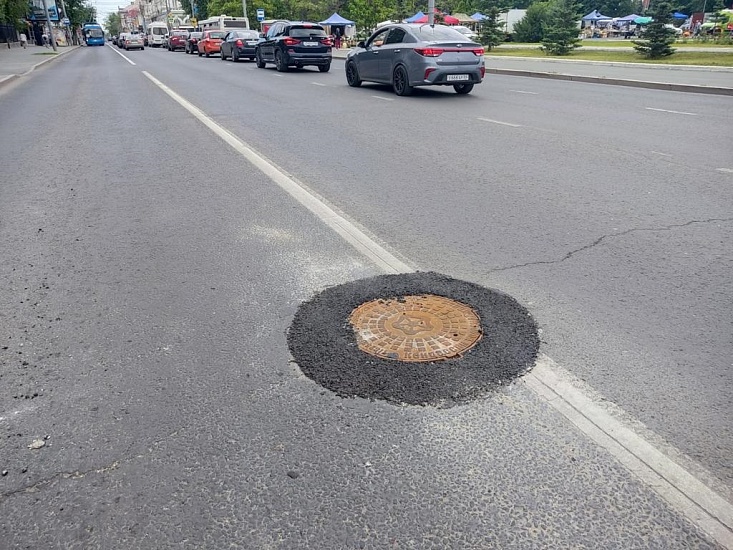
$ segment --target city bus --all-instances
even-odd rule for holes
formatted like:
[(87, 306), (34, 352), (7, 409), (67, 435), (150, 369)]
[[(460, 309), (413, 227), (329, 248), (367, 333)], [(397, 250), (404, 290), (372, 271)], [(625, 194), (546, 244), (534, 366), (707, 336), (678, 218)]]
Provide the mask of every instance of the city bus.
[(87, 46), (93, 46), (98, 45), (103, 46), (105, 43), (104, 32), (100, 24), (94, 23), (88, 23), (83, 25), (82, 32), (85, 42)]
[(250, 29), (248, 17), (232, 17), (224, 15), (221, 15), (197, 22), (201, 31), (210, 30), (223, 30), (221, 31), (232, 29)]

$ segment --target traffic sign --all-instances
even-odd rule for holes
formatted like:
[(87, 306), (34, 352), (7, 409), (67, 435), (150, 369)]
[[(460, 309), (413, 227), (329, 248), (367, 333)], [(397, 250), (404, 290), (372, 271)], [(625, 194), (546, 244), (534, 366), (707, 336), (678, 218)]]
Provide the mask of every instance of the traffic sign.
[(70, 19), (68, 18), (63, 18), (62, 23), (65, 26), (70, 26)]
[(195, 27), (197, 26), (198, 22), (197, 18), (193, 17), (190, 20), (190, 24)]
[(258, 22), (259, 21), (264, 21), (265, 17), (265, 12), (263, 8), (258, 8), (256, 12)]

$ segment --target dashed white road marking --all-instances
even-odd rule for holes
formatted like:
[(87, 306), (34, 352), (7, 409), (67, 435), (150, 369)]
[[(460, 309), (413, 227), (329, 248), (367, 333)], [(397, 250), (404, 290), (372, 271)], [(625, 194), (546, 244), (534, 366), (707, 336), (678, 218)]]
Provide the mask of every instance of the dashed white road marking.
[(538, 95), (538, 92), (527, 91), (519, 90), (510, 90), (510, 92), (533, 95)]
[[(733, 548), (733, 505), (703, 483), (637, 432), (631, 424), (601, 405), (597, 392), (557, 365), (548, 357), (541, 355), (537, 360), (534, 368), (522, 378), (525, 384), (601, 447), (606, 450), (667, 502), (726, 548)], [(386, 273), (394, 274), (415, 272), (413, 268), (390, 252), (320, 198), (304, 184), (288, 174), (226, 129), (215, 122), (206, 114), (146, 71), (142, 71), (146, 77), (274, 182), (320, 219)]]
[(387, 101), (394, 101), (394, 98), (390, 98), (374, 95), (373, 95), (370, 97), (377, 99)]
[(651, 110), (653, 111), (670, 113), (691, 116), (697, 116), (697, 113), (684, 112), (672, 110), (662, 109), (658, 108), (646, 107), (647, 110)]
[(482, 117), (477, 117), (477, 120), (507, 126), (517, 128), (521, 127), (520, 125), (506, 122), (499, 121)]
[(110, 45), (107, 46), (113, 51), (122, 57), (129, 63), (133, 66), (137, 64), (135, 63), (126, 56)]
[(673, 155), (661, 152), (655, 151), (651, 151), (652, 154), (654, 154), (667, 157), (672, 157)]
[(725, 173), (733, 173), (733, 169), (729, 168), (718, 168), (715, 170)]
[(272, 76), (279, 77), (283, 77), (283, 75), (278, 73), (273, 73)]
[(326, 85), (322, 83), (318, 82), (311, 82), (311, 84), (318, 86), (326, 87)]

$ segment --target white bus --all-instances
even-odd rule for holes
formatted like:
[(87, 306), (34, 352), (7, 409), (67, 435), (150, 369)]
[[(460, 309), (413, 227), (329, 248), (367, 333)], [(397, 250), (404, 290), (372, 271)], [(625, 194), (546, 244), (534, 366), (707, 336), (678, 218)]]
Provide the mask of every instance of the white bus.
[(210, 30), (228, 30), (233, 28), (238, 29), (250, 29), (248, 17), (232, 17), (224, 15), (221, 15), (197, 22), (201, 31)]

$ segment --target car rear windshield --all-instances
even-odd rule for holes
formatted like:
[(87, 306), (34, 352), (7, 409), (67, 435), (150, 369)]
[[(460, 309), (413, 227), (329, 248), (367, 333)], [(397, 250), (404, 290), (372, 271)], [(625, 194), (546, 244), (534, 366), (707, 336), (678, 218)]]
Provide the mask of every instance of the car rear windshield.
[(414, 28), (413, 31), (419, 40), (431, 42), (436, 41), (466, 41), (467, 39), (464, 35), (457, 31), (448, 27), (435, 25), (437, 26), (432, 27), (426, 24), (419, 27)]
[(289, 35), (294, 38), (324, 37), (326, 37), (326, 33), (322, 27), (306, 27), (300, 26), (298, 27), (291, 27)]
[(221, 32), (211, 32), (209, 35), (210, 38), (215, 39), (219, 39), (223, 38), (225, 33)]
[(167, 29), (166, 28), (158, 27), (153, 27), (152, 32), (152, 34), (157, 35), (164, 35), (167, 33)]
[(189, 32), (185, 31), (174, 31), (172, 34), (172, 36), (187, 36)]
[(191, 32), (189, 36), (191, 38), (199, 38), (202, 36), (202, 32)]
[(259, 33), (255, 31), (239, 31), (235, 33), (238, 38), (250, 39), (254, 39), (259, 38)]

